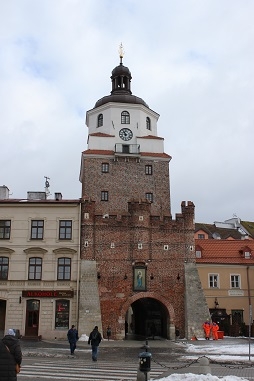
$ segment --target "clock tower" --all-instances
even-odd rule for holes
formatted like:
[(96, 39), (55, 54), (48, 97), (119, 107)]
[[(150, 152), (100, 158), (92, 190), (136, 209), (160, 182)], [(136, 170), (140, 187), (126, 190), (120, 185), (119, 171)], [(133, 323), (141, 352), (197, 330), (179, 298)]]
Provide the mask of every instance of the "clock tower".
[[(176, 325), (184, 337), (192, 334), (189, 329), (199, 323), (202, 331), (202, 321), (207, 318), (206, 302), (200, 292), (200, 284), (195, 266), (194, 243), (194, 206), (192, 202), (182, 203), (180, 213), (174, 221), (171, 216), (169, 170), (170, 155), (164, 152), (164, 139), (158, 136), (157, 130), (158, 114), (150, 108), (144, 100), (131, 93), (131, 72), (123, 63), (123, 52), (120, 48), (120, 64), (114, 68), (111, 75), (112, 89), (110, 94), (99, 99), (91, 110), (87, 111), (86, 122), (88, 129), (87, 149), (82, 153), (80, 176), (82, 187), (80, 292), (79, 331), (88, 334), (94, 325), (98, 325), (105, 336), (106, 327), (111, 326), (112, 337), (116, 339), (148, 337), (151, 331), (164, 338), (174, 338)], [(196, 277), (198, 299), (203, 302), (199, 319), (195, 310), (190, 312), (195, 316), (189, 320), (190, 310), (185, 307), (194, 302), (186, 299), (185, 289), (188, 273)]]

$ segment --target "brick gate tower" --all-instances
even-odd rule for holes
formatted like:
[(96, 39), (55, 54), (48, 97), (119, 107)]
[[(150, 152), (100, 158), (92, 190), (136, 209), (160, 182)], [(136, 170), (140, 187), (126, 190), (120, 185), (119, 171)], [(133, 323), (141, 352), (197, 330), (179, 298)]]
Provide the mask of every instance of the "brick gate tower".
[(144, 100), (131, 93), (131, 71), (122, 63), (123, 55), (120, 48), (120, 64), (113, 69), (111, 77), (112, 85), (111, 94), (98, 100), (93, 109), (87, 111), (86, 122), (88, 129), (88, 145), (81, 158), (80, 180), (82, 184), (81, 269), (80, 278), (79, 331), (88, 334), (94, 325), (98, 325), (104, 336), (108, 326), (111, 327), (113, 339), (143, 338), (152, 336), (175, 339), (175, 328), (179, 328), (181, 337), (202, 334), (202, 322), (210, 316), (208, 310), (196, 269), (194, 243), (194, 204), (190, 201), (182, 203), (180, 212), (173, 220), (171, 215), (169, 169), (170, 156), (164, 152), (164, 139), (157, 134), (157, 123), (159, 115), (148, 106)]

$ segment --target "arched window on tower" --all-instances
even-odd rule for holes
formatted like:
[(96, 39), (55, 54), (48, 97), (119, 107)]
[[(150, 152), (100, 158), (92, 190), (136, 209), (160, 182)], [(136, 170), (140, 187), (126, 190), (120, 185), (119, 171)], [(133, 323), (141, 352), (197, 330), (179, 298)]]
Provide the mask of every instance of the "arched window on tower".
[(97, 127), (99, 127), (103, 126), (103, 114), (99, 114), (98, 117), (97, 123)]
[(129, 112), (125, 111), (124, 110), (121, 114), (121, 124), (130, 124), (130, 116)]
[(146, 117), (146, 128), (149, 130), (151, 130), (151, 121), (149, 117)]

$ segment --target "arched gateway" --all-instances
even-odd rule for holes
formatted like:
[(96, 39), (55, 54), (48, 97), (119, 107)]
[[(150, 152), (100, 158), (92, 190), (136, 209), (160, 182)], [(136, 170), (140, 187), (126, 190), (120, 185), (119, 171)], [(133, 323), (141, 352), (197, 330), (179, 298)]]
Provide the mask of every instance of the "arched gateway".
[(174, 338), (175, 326), (175, 313), (172, 304), (167, 300), (153, 292), (148, 292), (142, 293), (133, 296), (128, 299), (123, 306), (121, 314), (125, 321), (125, 326), (124, 339), (135, 339), (154, 338), (156, 337), (170, 339)]

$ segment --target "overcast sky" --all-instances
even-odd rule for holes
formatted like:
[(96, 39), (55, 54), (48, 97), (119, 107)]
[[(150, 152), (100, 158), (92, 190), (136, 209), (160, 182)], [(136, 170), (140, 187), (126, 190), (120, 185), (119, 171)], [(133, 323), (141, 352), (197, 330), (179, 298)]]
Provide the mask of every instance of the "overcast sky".
[(111, 71), (119, 64), (118, 47), (123, 42), (125, 53), (123, 62), (132, 72), (132, 92), (146, 101), (150, 108), (160, 114), (158, 125), (158, 135), (165, 138), (165, 152), (171, 155), (170, 169), (172, 214), (179, 213), (181, 201), (192, 200), (196, 207), (196, 221), (211, 223), (224, 220), (236, 215), (243, 220), (254, 221), (254, 5), (254, 0), (13, 0), (0, 0), (0, 185), (7, 185), (14, 198), (26, 198), (28, 191), (44, 191), (44, 176), (50, 177), (50, 193), (62, 192), (64, 198), (78, 198), (82, 195), (79, 179), (81, 152), (86, 149), (87, 129), (85, 122), (86, 111), (94, 107), (96, 101), (111, 92)]

